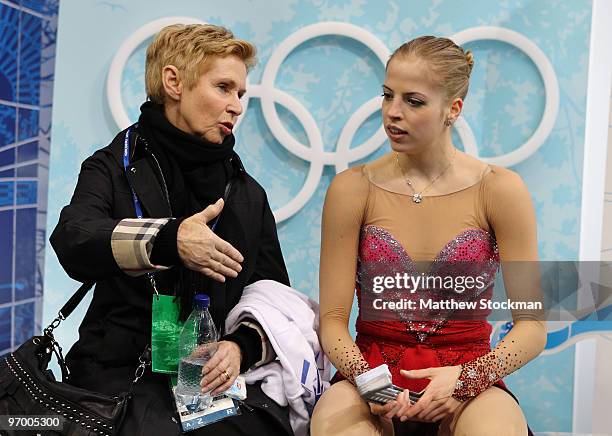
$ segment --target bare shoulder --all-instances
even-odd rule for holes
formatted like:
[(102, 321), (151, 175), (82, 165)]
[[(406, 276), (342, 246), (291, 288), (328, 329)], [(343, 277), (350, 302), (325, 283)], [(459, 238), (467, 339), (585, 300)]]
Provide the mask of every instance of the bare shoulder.
[(487, 178), (487, 183), (492, 186), (496, 187), (499, 189), (507, 188), (514, 189), (512, 188), (527, 187), (521, 176), (516, 172), (510, 169), (500, 166), (489, 164), (488, 166), (489, 170), (488, 173), (490, 174)]
[(339, 173), (334, 177), (328, 189), (328, 196), (330, 192), (336, 193), (349, 194), (355, 195), (354, 194), (367, 192), (368, 188), (367, 184), (368, 180), (365, 174), (365, 165), (360, 165), (355, 167), (350, 168)]
[(487, 192), (495, 198), (504, 199), (511, 199), (515, 200), (520, 199), (530, 199), (530, 194), (527, 186), (520, 175), (516, 172), (507, 168), (495, 165), (488, 165), (489, 170), (484, 179)]
[(336, 175), (328, 188), (323, 208), (324, 219), (331, 216), (360, 217), (363, 215), (368, 200), (369, 188), (369, 183), (363, 172), (363, 164), (346, 170)]

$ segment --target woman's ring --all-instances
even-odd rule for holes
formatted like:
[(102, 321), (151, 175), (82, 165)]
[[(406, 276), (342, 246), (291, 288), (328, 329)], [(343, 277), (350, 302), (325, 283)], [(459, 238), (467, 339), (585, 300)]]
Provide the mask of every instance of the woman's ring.
[(225, 369), (222, 373), (225, 377), (227, 382), (228, 381), (231, 379), (230, 373), (226, 370)]

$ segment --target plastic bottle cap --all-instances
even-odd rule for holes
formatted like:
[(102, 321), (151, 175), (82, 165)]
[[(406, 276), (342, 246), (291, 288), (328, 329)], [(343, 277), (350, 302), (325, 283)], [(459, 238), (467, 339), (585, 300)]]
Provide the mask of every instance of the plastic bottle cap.
[(204, 294), (195, 294), (193, 302), (194, 308), (203, 309), (207, 309), (210, 305), (210, 299), (208, 295)]

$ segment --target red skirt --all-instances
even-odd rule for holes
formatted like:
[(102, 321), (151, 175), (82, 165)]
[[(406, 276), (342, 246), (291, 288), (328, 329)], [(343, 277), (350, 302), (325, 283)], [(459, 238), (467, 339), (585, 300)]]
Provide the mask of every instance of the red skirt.
[[(371, 368), (384, 364), (388, 364), (394, 385), (417, 392), (425, 388), (430, 381), (426, 379), (408, 379), (400, 375), (400, 369), (408, 370), (457, 365), (467, 362), (490, 352), (490, 343), (491, 325), (485, 321), (458, 321), (450, 320), (434, 332), (427, 334), (425, 326), (421, 331), (408, 330), (405, 323), (389, 321), (381, 322), (362, 321), (358, 319), (356, 326), (357, 334), (356, 343)], [(332, 383), (345, 378), (338, 372), (332, 379)], [(419, 340), (418, 332), (422, 335), (426, 334), (423, 340)], [(499, 380), (498, 385), (505, 388), (503, 382)]]

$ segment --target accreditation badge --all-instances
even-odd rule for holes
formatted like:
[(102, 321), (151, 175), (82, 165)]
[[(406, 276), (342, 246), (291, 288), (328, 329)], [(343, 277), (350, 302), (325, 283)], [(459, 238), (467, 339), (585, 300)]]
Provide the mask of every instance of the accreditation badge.
[(183, 432), (188, 432), (236, 415), (242, 414), (237, 404), (241, 401), (235, 400), (223, 393), (214, 398), (210, 406), (203, 410), (199, 411), (191, 411), (177, 399), (175, 394), (176, 384), (177, 383), (176, 376), (170, 376), (170, 388), (173, 396)]

